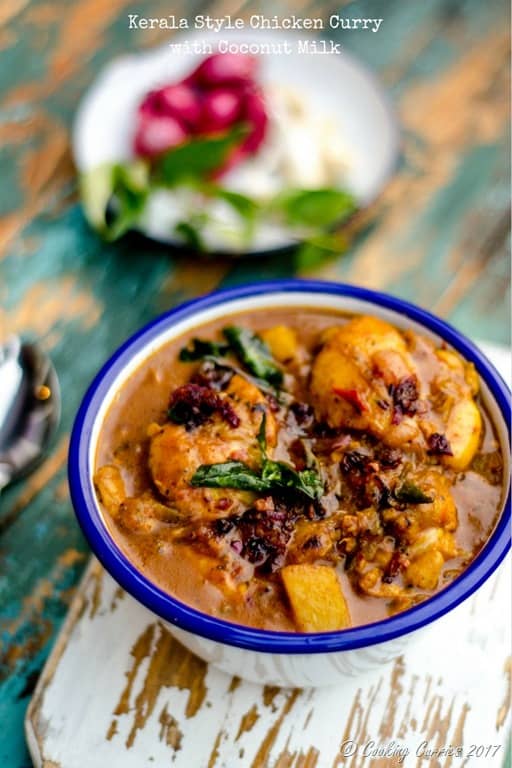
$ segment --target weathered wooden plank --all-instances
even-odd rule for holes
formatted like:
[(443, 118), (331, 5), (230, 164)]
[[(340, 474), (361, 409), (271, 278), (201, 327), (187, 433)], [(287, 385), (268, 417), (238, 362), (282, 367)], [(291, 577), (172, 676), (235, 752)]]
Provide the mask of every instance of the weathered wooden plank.
[[(76, 201), (67, 137), (77, 99), (102, 65), (114, 55), (162, 41), (166, 37), (126, 30), (126, 13), (141, 11), (134, 3), (117, 0), (106, 9), (98, 0), (82, 0), (78, 3), (5, 0), (0, 11), (0, 35), (0, 177), (0, 324), (43, 336), (56, 361), (66, 394), (62, 428), (55, 446), (61, 451), (84, 387), (105, 358), (124, 337), (165, 308), (224, 280), (224, 284), (290, 274), (293, 268), (290, 259), (196, 269), (166, 250), (137, 238), (106, 247), (86, 228)], [(344, 33), (342, 42), (381, 73), (391, 91), (407, 128), (404, 164), (381, 200), (367, 213), (350, 253), (326, 270), (328, 276), (377, 284), (432, 307), (439, 300), (439, 310), (469, 334), (506, 341), (510, 323), (506, 298), (509, 282), (508, 254), (502, 245), (503, 213), (508, 204), (507, 138), (506, 37), (509, 10), (504, 0), (486, 4), (470, 0), (435, 0), (430, 3), (379, 0), (363, 12), (386, 19), (380, 33), (369, 39), (362, 33)], [(8, 489), (0, 501), (0, 527), (6, 528), (0, 540), (0, 628), (4, 677), (0, 684), (0, 715), (4, 727), (0, 757), (5, 764), (27, 765), (19, 727), (29, 692), (61, 620), (84, 561), (66, 562), (67, 551), (87, 552), (63, 490), (65, 468), (54, 458), (30, 484)], [(262, 11), (251, 2), (175, 3), (152, 2), (144, 5), (144, 12), (155, 15)], [(296, 12), (319, 11), (320, 4), (299, 3)], [(355, 15), (364, 8), (348, 4), (345, 12)], [(21, 622), (13, 634), (11, 621), (18, 615)], [(24, 610), (24, 601), (33, 599), (32, 610)]]
[[(471, 744), (496, 745), (497, 760), (488, 758), (489, 765), (502, 763), (510, 711), (510, 626), (506, 616), (510, 605), (510, 561), (477, 594), (423, 634), (419, 633), (396, 663), (333, 688), (303, 690), (270, 689), (228, 677), (190, 654), (172, 638), (167, 629), (121, 591), (96, 562), (92, 564), (74, 602), (68, 620), (40, 680), (26, 718), (29, 743), (36, 765), (54, 763), (62, 768), (80, 767), (86, 754), (90, 768), (120, 761), (127, 768), (152, 764), (230, 768), (237, 765), (254, 768), (316, 766), (320, 768), (366, 768), (376, 765), (441, 768), (480, 765), (478, 756), (470, 754)], [(461, 752), (451, 756), (434, 754), (448, 745)], [(390, 750), (378, 755), (375, 749)]]
[[(444, 317), (465, 319), (464, 330), (482, 335), (481, 322), (485, 318), (485, 331), (497, 340), (507, 341), (509, 337), (508, 309), (506, 299), (509, 282), (503, 256), (508, 230), (509, 191), (507, 67), (509, 35), (492, 26), (481, 39), (457, 58), (443, 71), (417, 83), (413, 81), (397, 103), (404, 128), (403, 163), (382, 197), (363, 219), (362, 229), (346, 259), (335, 261), (320, 272), (328, 279), (342, 279), (397, 293), (426, 306), (434, 306)], [(457, 312), (459, 304), (474, 288), (482, 300), (482, 282), (487, 280), (488, 296), (484, 310), (479, 313)], [(499, 288), (491, 277), (493, 269), (501, 276)]]

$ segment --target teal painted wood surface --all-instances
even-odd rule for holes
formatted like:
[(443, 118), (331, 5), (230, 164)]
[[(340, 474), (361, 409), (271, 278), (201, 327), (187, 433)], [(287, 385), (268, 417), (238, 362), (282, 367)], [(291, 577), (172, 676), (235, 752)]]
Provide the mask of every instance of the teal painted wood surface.
[[(187, 258), (135, 236), (106, 246), (87, 227), (78, 204), (69, 147), (69, 131), (78, 99), (104, 64), (114, 56), (166, 41), (166, 32), (127, 31), (127, 14), (141, 9), (127, 0), (30, 1), (2, 0), (0, 18), (0, 334), (15, 331), (42, 338), (54, 359), (64, 392), (62, 424), (50, 456), (28, 480), (5, 491), (0, 501), (0, 765), (15, 768), (30, 766), (22, 729), (23, 716), (35, 681), (61, 623), (87, 557), (87, 547), (74, 520), (65, 481), (67, 435), (84, 390), (98, 368), (121, 341), (155, 315), (186, 298), (222, 285), (293, 274), (293, 259), (219, 263)], [(327, 14), (336, 10), (347, 16), (384, 17), (379, 34), (340, 33), (341, 42), (377, 72), (390, 92), (403, 126), (403, 154), (398, 170), (380, 199), (354, 225), (349, 253), (313, 271), (316, 276), (356, 282), (406, 297), (441, 314), (469, 335), (504, 343), (510, 342), (508, 240), (509, 236), (508, 5), (504, 0), (482, 3), (478, 0), (360, 0), (338, 8), (318, 2), (301, 5), (300, 14)], [(192, 15), (200, 10), (217, 14), (276, 13), (274, 5), (236, 2), (150, 2), (143, 4), (146, 15)], [(281, 3), (280, 13), (298, 11)]]

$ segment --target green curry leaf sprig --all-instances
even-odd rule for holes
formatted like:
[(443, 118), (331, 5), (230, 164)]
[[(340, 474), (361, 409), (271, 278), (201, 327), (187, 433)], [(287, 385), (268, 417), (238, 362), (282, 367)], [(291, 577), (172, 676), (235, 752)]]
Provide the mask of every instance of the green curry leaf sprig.
[(433, 497), (427, 495), (413, 482), (406, 480), (394, 493), (394, 497), (399, 503), (418, 504), (431, 503), (434, 501)]
[(235, 326), (230, 326), (223, 329), (223, 334), (227, 340), (231, 349), (243, 365), (255, 376), (268, 382), (278, 389), (281, 385), (283, 380), (283, 373), (272, 357), (269, 348), (259, 336), (246, 328)]
[(266, 414), (264, 414), (261, 423), (257, 438), (261, 453), (261, 465), (259, 471), (255, 471), (242, 462), (232, 461), (209, 465), (201, 465), (196, 471), (191, 480), (191, 485), (198, 487), (207, 487), (228, 488), (251, 491), (261, 493), (284, 492), (306, 497), (314, 501), (320, 500), (324, 491), (324, 484), (318, 472), (314, 469), (309, 468), (301, 471), (296, 470), (285, 462), (269, 459), (267, 454), (266, 433)]
[(230, 350), (229, 344), (223, 344), (204, 340), (197, 338), (193, 338), (189, 345), (181, 349), (179, 355), (179, 360), (183, 362), (192, 362), (204, 359), (208, 357), (224, 357)]
[(269, 392), (269, 388), (265, 384), (271, 384), (270, 394), (276, 394), (283, 381), (283, 372), (273, 358), (268, 347), (260, 336), (245, 328), (237, 326), (228, 326), (222, 331), (227, 343), (221, 343), (194, 338), (189, 345), (181, 349), (179, 359), (183, 362), (189, 362), (208, 359), (221, 366), (231, 367), (222, 359), (231, 352), (237, 359), (255, 378), (256, 385), (265, 391)]

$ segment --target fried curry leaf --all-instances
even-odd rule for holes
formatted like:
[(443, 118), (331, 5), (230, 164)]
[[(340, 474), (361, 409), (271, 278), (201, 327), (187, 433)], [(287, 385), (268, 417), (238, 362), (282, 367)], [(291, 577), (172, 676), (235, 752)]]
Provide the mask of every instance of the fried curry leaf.
[(210, 361), (221, 368), (232, 371), (251, 383), (259, 389), (265, 394), (275, 398), (280, 403), (285, 403), (291, 400), (291, 395), (283, 391), (278, 391), (270, 384), (266, 380), (253, 376), (246, 371), (232, 363), (224, 358), (212, 355), (207, 355), (203, 358)]
[(262, 457), (261, 477), (270, 486), (270, 490), (279, 489), (294, 491), (305, 495), (314, 500), (318, 499), (323, 495), (324, 486), (319, 474), (313, 469), (309, 468), (302, 471), (298, 471), (283, 462), (269, 459), (267, 455), (266, 428), (266, 414), (264, 412), (257, 437)]
[(313, 470), (306, 470), (298, 472), (286, 464), (266, 459), (263, 463), (260, 474), (254, 471), (241, 462), (231, 461), (209, 465), (201, 465), (191, 479), (191, 485), (198, 487), (215, 487), (254, 491), (262, 493), (270, 493), (276, 490), (294, 492), (304, 495), (313, 500), (318, 500), (323, 494), (323, 484), (318, 474)]
[(269, 491), (280, 489), (291, 491), (305, 495), (313, 500), (317, 500), (321, 498), (324, 489), (322, 481), (316, 471), (309, 469), (301, 471), (297, 471), (283, 462), (266, 459), (263, 463), (261, 477), (268, 487)]
[(262, 339), (248, 329), (236, 326), (230, 326), (223, 329), (223, 333), (230, 345), (233, 351), (242, 364), (246, 366), (251, 373), (258, 378), (268, 382), (277, 388), (282, 384), (283, 378), (283, 373), (279, 367), (273, 359), (267, 346)]
[(286, 491), (304, 495), (313, 500), (317, 500), (321, 498), (324, 488), (320, 475), (313, 469), (298, 471), (281, 461), (274, 461), (267, 458), (266, 427), (266, 414), (263, 415), (257, 437), (262, 456), (262, 463), (260, 473), (255, 472), (241, 462), (234, 461), (217, 464), (200, 466), (192, 478), (191, 484), (195, 486), (234, 488), (259, 492)]
[(262, 419), (260, 425), (257, 436), (257, 440), (261, 453), (262, 461), (267, 461), (267, 452), (266, 429), (266, 413), (263, 413)]
[(409, 481), (405, 481), (399, 489), (395, 491), (394, 496), (400, 502), (415, 504), (432, 503), (434, 499), (425, 494), (417, 485)]
[(229, 488), (259, 492), (264, 492), (268, 490), (267, 484), (262, 479), (259, 474), (255, 472), (242, 462), (234, 461), (229, 461), (210, 465), (201, 465), (196, 471), (191, 480), (191, 485), (197, 487), (208, 487)]
[[(221, 367), (229, 367), (252, 382), (265, 393), (276, 395), (275, 388), (282, 383), (283, 373), (272, 358), (268, 349), (262, 340), (247, 329), (233, 326), (224, 329), (223, 331), (228, 343), (224, 344), (196, 338), (186, 347), (181, 350), (179, 357), (181, 361), (186, 362), (208, 359)], [(240, 361), (253, 375), (252, 377), (227, 361), (222, 359), (232, 351)]]
[(223, 357), (229, 350), (229, 345), (225, 344), (220, 344), (215, 342), (203, 340), (198, 338), (193, 338), (189, 345), (181, 349), (179, 356), (180, 361), (185, 362), (191, 362), (203, 359), (207, 357)]

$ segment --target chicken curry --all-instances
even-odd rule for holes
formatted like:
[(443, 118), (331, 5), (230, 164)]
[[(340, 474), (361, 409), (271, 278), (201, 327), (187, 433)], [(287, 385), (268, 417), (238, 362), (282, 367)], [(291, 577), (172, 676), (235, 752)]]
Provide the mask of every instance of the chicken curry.
[(423, 601), (457, 577), (483, 546), (496, 521), (502, 496), (503, 462), (496, 434), (479, 397), (479, 380), (474, 367), (452, 349), (412, 331), (403, 331), (374, 316), (351, 316), (309, 309), (273, 310), (239, 314), (205, 325), (163, 346), (143, 363), (117, 393), (102, 426), (96, 458), (95, 486), (111, 535), (132, 562), (161, 589), (201, 611), (237, 623), (272, 630), (322, 632), (375, 622)]

